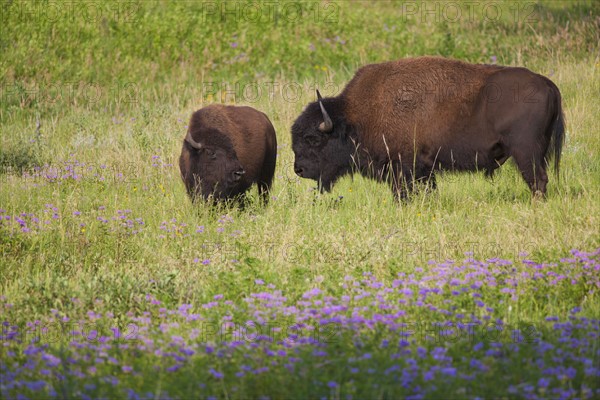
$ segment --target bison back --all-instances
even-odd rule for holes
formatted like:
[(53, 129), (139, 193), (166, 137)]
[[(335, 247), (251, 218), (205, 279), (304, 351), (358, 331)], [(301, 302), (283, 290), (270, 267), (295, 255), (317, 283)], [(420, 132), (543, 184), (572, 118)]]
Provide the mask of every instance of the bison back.
[(458, 61), (435, 57), (421, 57), (365, 66), (359, 70), (343, 91), (342, 96), (346, 105), (346, 115), (350, 123), (354, 125), (361, 134), (361, 144), (373, 154), (388, 154), (393, 157), (398, 153), (409, 156), (412, 149), (434, 143), (440, 143), (447, 140), (455, 132), (460, 131), (471, 123), (470, 119), (476, 115), (477, 99), (480, 91), (488, 77), (502, 67), (469, 64)]
[(491, 171), (520, 149), (529, 157), (541, 147), (544, 152), (550, 138), (544, 137), (560, 108), (560, 99), (556, 88), (548, 79), (523, 68), (468, 64), (460, 61), (434, 57), (421, 57), (365, 66), (360, 69), (341, 94), (345, 107), (345, 114), (350, 123), (356, 127), (363, 152), (376, 159), (399, 159), (403, 163), (410, 164), (415, 160), (428, 168), (434, 166), (445, 169), (469, 170), (484, 169)]

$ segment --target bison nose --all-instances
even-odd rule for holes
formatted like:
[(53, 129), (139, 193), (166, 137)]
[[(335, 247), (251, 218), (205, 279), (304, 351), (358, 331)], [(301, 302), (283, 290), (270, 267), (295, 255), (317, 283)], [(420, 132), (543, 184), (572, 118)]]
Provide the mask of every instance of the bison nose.
[(298, 176), (302, 176), (303, 170), (303, 168), (298, 166), (299, 165), (295, 165), (294, 167), (294, 171)]
[(239, 181), (245, 173), (245, 170), (242, 169), (242, 170), (235, 171), (233, 174), (233, 177), (235, 181)]

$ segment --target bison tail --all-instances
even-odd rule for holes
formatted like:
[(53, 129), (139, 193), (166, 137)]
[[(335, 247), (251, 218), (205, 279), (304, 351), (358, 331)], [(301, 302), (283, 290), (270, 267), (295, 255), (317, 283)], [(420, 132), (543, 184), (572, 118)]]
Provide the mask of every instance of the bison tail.
[(555, 100), (555, 111), (551, 128), (550, 146), (547, 154), (554, 158), (554, 167), (557, 177), (559, 176), (559, 169), (562, 150), (565, 138), (565, 121), (560, 92), (556, 86), (552, 83)]

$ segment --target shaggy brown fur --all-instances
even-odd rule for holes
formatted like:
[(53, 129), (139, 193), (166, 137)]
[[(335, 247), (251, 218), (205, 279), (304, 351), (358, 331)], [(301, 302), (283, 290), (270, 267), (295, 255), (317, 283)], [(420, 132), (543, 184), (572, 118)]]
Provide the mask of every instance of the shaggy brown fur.
[(182, 152), (179, 160), (181, 175), (189, 195), (194, 199), (198, 194), (205, 198), (211, 195), (216, 199), (228, 199), (244, 193), (253, 183), (257, 183), (259, 192), (265, 201), (268, 201), (268, 191), (272, 183), (276, 160), (277, 144), (275, 131), (269, 119), (265, 114), (250, 107), (240, 107), (215, 104), (196, 111), (191, 118), (188, 130), (191, 140), (186, 137), (183, 142)]
[[(531, 191), (545, 193), (548, 179), (546, 169), (549, 156), (553, 155), (558, 170), (564, 134), (564, 120), (559, 89), (548, 79), (523, 68), (471, 64), (437, 57), (421, 57), (365, 66), (360, 69), (338, 97), (321, 101), (334, 124), (331, 132), (320, 132), (317, 127), (325, 118), (316, 102), (309, 105), (292, 126), (293, 149), (296, 155), (296, 171), (301, 176), (319, 181), (327, 191), (340, 176), (357, 170), (366, 175), (392, 183), (394, 193), (404, 197), (410, 188), (407, 182), (428, 180), (435, 185), (434, 170), (485, 171), (489, 176), (512, 155)], [(332, 158), (335, 152), (342, 153)]]

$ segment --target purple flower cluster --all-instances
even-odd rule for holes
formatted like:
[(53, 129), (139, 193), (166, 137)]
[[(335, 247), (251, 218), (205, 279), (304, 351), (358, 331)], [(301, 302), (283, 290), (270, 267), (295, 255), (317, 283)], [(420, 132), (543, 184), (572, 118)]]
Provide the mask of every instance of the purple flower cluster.
[[(18, 233), (34, 235), (43, 231), (60, 228), (61, 213), (57, 207), (52, 204), (46, 204), (40, 214), (23, 212), (16, 215), (8, 215), (6, 210), (0, 208), (0, 231), (11, 237)], [(77, 231), (69, 233), (72, 234), (81, 234), (88, 225), (97, 221), (103, 225), (108, 225), (108, 232), (121, 232), (127, 235), (134, 235), (140, 232), (145, 224), (141, 217), (132, 217), (132, 210), (116, 210), (116, 214), (108, 218), (102, 215), (106, 207), (101, 207), (96, 211), (91, 211), (85, 214), (95, 217), (94, 221), (84, 220), (85, 216), (79, 211), (72, 211), (73, 217), (77, 223)]]
[[(160, 239), (173, 238), (186, 238), (196, 234), (203, 234), (206, 230), (206, 226), (196, 226), (195, 229), (184, 222), (179, 222), (175, 217), (168, 221), (162, 221), (158, 229), (163, 232), (159, 236)], [(216, 233), (219, 234), (224, 233), (228, 227), (233, 221), (232, 217), (228, 215), (221, 215), (217, 221)], [(236, 230), (230, 233), (230, 236), (235, 237), (242, 235), (240, 230)]]
[[(281, 396), (303, 390), (308, 397), (328, 395), (333, 391), (357, 397), (388, 394), (394, 397), (420, 398), (449, 397), (473, 398), (486, 393), (496, 396), (535, 398), (595, 398), (600, 396), (600, 347), (600, 319), (583, 316), (586, 307), (576, 306), (536, 319), (513, 311), (540, 293), (551, 293), (560, 285), (576, 288), (580, 297), (596, 298), (600, 283), (600, 249), (590, 252), (572, 251), (572, 257), (547, 265), (527, 261), (517, 264), (502, 260), (433, 263), (412, 273), (400, 273), (392, 281), (381, 281), (369, 272), (359, 278), (347, 276), (330, 287), (313, 287), (301, 294), (286, 293), (261, 279), (254, 280), (258, 291), (235, 301), (226, 294), (214, 294), (203, 304), (183, 304), (171, 310), (149, 293), (140, 312), (130, 313), (127, 325), (104, 331), (115, 319), (111, 312), (89, 311), (84, 320), (55, 311), (46, 322), (35, 321), (22, 328), (3, 322), (3, 354), (0, 372), (2, 397), (58, 397), (57, 390), (68, 382), (69, 395), (112, 393), (119, 396), (185, 397), (197, 392), (206, 397), (217, 394), (225, 387), (232, 392), (253, 389), (240, 397), (256, 397), (279, 390)], [(152, 374), (162, 375), (163, 389), (159, 392), (140, 378)], [(47, 332), (58, 323), (69, 327), (56, 339), (57, 333)], [(196, 382), (189, 392), (176, 382)], [(2, 310), (10, 307), (6, 298), (1, 299)]]
[[(75, 159), (75, 155), (71, 154), (69, 159), (62, 161), (57, 161), (51, 164), (47, 163), (35, 166), (28, 170), (23, 171), (21, 176), (27, 184), (31, 184), (31, 187), (35, 188), (49, 184), (66, 184), (83, 181), (104, 183), (108, 182), (119, 183), (126, 182), (136, 176), (137, 168), (133, 165), (110, 165), (103, 163), (96, 163), (82, 162)], [(165, 167), (173, 165), (162, 163)]]
[(157, 155), (153, 155), (151, 159), (152, 159), (152, 167), (157, 168), (168, 168), (173, 167), (173, 163), (171, 162), (166, 162), (162, 160), (161, 156)]

